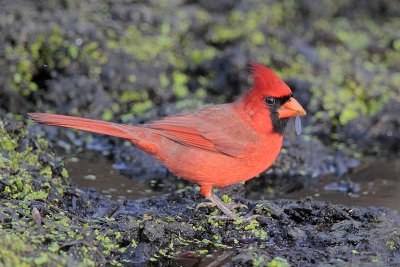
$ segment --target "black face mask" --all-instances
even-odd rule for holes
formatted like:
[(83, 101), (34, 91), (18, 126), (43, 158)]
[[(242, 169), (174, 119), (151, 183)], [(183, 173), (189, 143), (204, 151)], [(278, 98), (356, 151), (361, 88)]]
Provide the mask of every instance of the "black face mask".
[(270, 117), (272, 122), (273, 128), (273, 132), (283, 135), (284, 132), (286, 128), (289, 118), (279, 118), (279, 114), (278, 111), (284, 103), (285, 103), (293, 96), (291, 95), (288, 96), (280, 97), (279, 98), (275, 97), (265, 97), (264, 100), (268, 109), (269, 109), (270, 113)]

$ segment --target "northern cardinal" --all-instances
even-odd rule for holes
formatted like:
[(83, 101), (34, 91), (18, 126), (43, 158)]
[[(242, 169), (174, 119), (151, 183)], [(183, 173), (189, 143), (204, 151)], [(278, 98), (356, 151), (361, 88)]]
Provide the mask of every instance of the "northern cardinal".
[(28, 114), (34, 121), (47, 125), (71, 128), (125, 138), (144, 151), (150, 154), (159, 160), (173, 173), (187, 180), (200, 185), (200, 193), (221, 209), (229, 218), (235, 219), (239, 218), (212, 191), (213, 187), (221, 188), (248, 180), (269, 168), (276, 159), (282, 147), (283, 133), (289, 119), (298, 115), (304, 116), (306, 112), (298, 102), (293, 98), (291, 89), (270, 69), (257, 63), (252, 63), (253, 87), (243, 96), (233, 103), (216, 105), (193, 112), (166, 117), (146, 124), (134, 126), (69, 116), (38, 113)]

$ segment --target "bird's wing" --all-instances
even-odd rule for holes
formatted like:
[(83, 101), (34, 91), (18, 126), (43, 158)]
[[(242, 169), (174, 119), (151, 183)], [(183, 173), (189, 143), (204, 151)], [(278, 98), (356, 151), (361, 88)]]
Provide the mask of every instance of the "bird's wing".
[(156, 130), (163, 136), (183, 145), (189, 146), (225, 154), (234, 157), (241, 157), (248, 146), (253, 145), (257, 142), (257, 136), (252, 128), (246, 124), (232, 109), (231, 105), (219, 105), (200, 110), (196, 112), (167, 117), (142, 126)]

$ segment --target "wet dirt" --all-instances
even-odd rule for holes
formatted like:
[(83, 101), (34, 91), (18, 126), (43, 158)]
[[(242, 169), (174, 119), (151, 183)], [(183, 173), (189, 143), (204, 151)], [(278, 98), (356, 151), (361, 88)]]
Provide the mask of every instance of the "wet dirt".
[[(251, 201), (237, 195), (235, 198), (250, 207), (244, 213), (261, 215), (260, 221), (241, 224), (226, 222), (213, 222), (206, 218), (211, 210), (193, 210), (194, 206), (201, 200), (196, 191), (191, 188), (180, 192), (140, 201), (126, 201), (113, 216), (118, 221), (126, 216), (136, 218), (145, 218), (144, 224), (139, 232), (139, 243), (130, 262), (134, 264), (142, 264), (161, 250), (172, 257), (159, 263), (166, 266), (178, 262), (186, 261), (185, 266), (196, 266), (211, 257), (211, 263), (219, 261), (220, 257), (229, 264), (252, 266), (259, 262), (264, 265), (278, 257), (283, 258), (292, 266), (344, 266), (348, 264), (354, 266), (395, 266), (400, 260), (397, 251), (399, 217), (393, 211), (376, 208), (353, 208), (310, 200), (297, 201), (293, 200)], [(171, 249), (165, 249), (171, 241), (170, 237), (177, 234), (182, 238), (175, 237), (181, 244)], [(176, 227), (180, 227), (178, 233)]]

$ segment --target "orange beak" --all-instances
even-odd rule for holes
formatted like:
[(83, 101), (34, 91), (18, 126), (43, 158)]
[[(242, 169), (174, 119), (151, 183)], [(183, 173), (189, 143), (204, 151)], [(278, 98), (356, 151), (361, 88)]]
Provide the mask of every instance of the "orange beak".
[(278, 110), (279, 118), (284, 118), (295, 117), (299, 112), (299, 115), (303, 116), (307, 114), (306, 113), (302, 106), (297, 102), (297, 100), (292, 97)]

